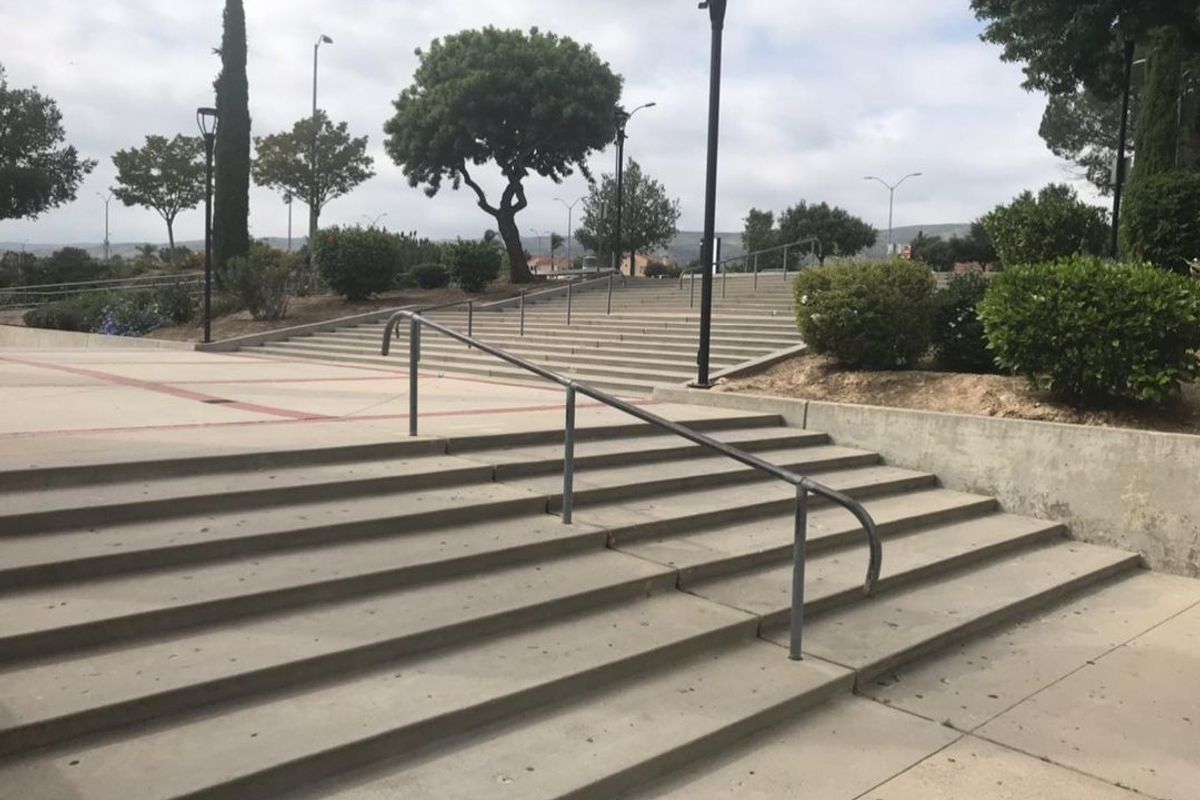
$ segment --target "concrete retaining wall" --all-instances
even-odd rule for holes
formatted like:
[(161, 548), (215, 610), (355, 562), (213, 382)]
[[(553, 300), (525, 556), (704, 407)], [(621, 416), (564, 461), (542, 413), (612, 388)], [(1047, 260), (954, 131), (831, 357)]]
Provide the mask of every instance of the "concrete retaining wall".
[(670, 388), (656, 390), (656, 400), (781, 413), (790, 425), (829, 433), (838, 443), (878, 451), (890, 464), (934, 472), (948, 488), (996, 496), (1008, 511), (1066, 522), (1077, 539), (1140, 552), (1153, 569), (1200, 578), (1200, 436), (1038, 422)]
[(0, 348), (25, 349), (148, 349), (171, 350), (191, 350), (195, 347), (189, 343), (133, 337), (110, 336), (106, 335), (4, 325), (0, 325)]

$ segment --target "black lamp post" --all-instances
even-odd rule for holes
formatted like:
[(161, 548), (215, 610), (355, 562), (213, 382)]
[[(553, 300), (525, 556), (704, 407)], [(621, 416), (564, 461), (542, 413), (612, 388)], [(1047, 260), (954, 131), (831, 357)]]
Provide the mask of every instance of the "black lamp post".
[(204, 140), (206, 159), (205, 210), (205, 274), (204, 297), (204, 343), (211, 343), (211, 294), (212, 272), (211, 266), (212, 236), (212, 194), (214, 145), (219, 118), (216, 109), (203, 107), (197, 109), (197, 123)]
[[(652, 101), (637, 107), (629, 113), (618, 107), (617, 114), (616, 212), (615, 235), (614, 249), (616, 268), (620, 268), (620, 259), (623, 251), (622, 246), (623, 179), (624, 155), (624, 143), (627, 137), (626, 132), (626, 124), (639, 110), (654, 107), (658, 104)], [(631, 254), (630, 277), (635, 277), (634, 258)]]
[(1124, 65), (1122, 111), (1120, 126), (1115, 182), (1111, 240), (1111, 258), (1116, 259), (1119, 255), (1119, 240), (1120, 216), (1123, 191), (1127, 170), (1126, 152), (1127, 148), (1128, 124), (1132, 79), (1136, 41), (1127, 35), (1124, 42)]
[(701, 255), (701, 267), (703, 271), (700, 331), (698, 354), (698, 376), (694, 386), (708, 389), (711, 385), (709, 374), (713, 289), (713, 276), (712, 271), (715, 233), (716, 189), (718, 159), (722, 42), (727, 0), (706, 0), (698, 5), (700, 9), (709, 11), (712, 27), (706, 185), (705, 198), (705, 216)]

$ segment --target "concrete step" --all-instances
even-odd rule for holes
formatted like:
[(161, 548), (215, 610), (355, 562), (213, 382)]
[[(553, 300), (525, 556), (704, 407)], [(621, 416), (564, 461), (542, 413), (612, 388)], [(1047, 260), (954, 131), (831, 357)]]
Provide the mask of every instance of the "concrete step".
[[(939, 580), (918, 584), (879, 598), (886, 608), (868, 610), (869, 604), (852, 605), (812, 619), (805, 633), (805, 652), (856, 669), (858, 685), (864, 685), (887, 670), (929, 654), (1030, 611), (1055, 603), (1086, 587), (1137, 568), (1140, 558), (1137, 554), (1065, 540), (1030, 549)], [(784, 634), (775, 632), (769, 638), (780, 641)]]
[[(498, 678), (510, 669), (512, 659), (529, 661), (528, 641), (550, 644), (562, 630), (571, 641), (613, 648), (616, 655), (631, 642), (603, 628), (638, 629), (639, 649), (657, 637), (660, 652), (695, 636), (737, 628), (752, 636), (758, 624), (751, 616), (672, 591), (670, 572), (621, 555), (599, 550), (530, 567), (516, 567), (305, 610), (276, 612), (191, 631), (174, 630), (152, 639), (83, 652), (49, 663), (15, 664), (0, 672), (0, 687), (14, 702), (0, 726), (0, 753), (10, 754), (199, 707), (287, 689), (293, 691), (389, 664), (447, 648), (458, 648), (451, 656), (461, 667), (463, 650), (470, 659), (484, 637), (501, 634), (502, 647), (485, 643)], [(421, 674), (420, 665), (404, 666), (405, 673)], [(568, 661), (578, 645), (562, 651)]]
[[(879, 586), (882, 591), (917, 582), (959, 568), (991, 560), (1002, 554), (1063, 538), (1065, 530), (1060, 524), (996, 512), (983, 517), (927, 526), (888, 538)], [(701, 579), (687, 583), (688, 591), (719, 603), (744, 610), (762, 618), (764, 628), (784, 626), (790, 621), (792, 566), (788, 563), (757, 568), (714, 579)], [(867, 564), (865, 538), (856, 545), (816, 553), (808, 560), (805, 611), (821, 612), (856, 599), (860, 595)]]
[[(489, 722), (567, 699), (578, 692), (654, 670), (726, 642), (742, 640), (736, 651), (758, 653), (765, 671), (757, 683), (764, 688), (784, 675), (794, 676), (772, 690), (776, 703), (806, 694), (812, 702), (849, 685), (845, 671), (813, 664), (797, 668), (779, 658), (778, 648), (749, 639), (754, 625), (746, 616), (674, 594), (640, 603), (638, 608), (601, 611), (532, 630), (492, 639), (470, 641), (451, 653), (395, 660), (337, 683), (307, 687), (176, 720), (170, 725), (131, 730), (123, 735), (79, 743), (0, 766), (0, 782), (19, 795), (94, 798), (264, 797), (293, 794), (318, 779), (478, 729)], [(446, 656), (454, 658), (455, 670), (444, 670)], [(721, 661), (725, 673), (732, 661)]]
[(707, 759), (756, 730), (793, 718), (828, 699), (845, 692), (851, 680), (848, 673), (814, 659), (799, 663), (787, 661), (781, 650), (752, 640), (679, 665), (676, 669), (651, 674), (578, 702), (552, 708), (436, 750), (416, 753), (390, 767), (377, 767), (374, 774), (316, 787), (307, 797), (463, 800), (504, 795), (529, 800), (564, 797), (601, 800), (616, 797), (685, 764)]

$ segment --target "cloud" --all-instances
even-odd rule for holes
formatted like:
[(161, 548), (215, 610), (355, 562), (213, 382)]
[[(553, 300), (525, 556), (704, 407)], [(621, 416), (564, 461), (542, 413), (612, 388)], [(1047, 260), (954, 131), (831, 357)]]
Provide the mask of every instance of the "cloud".
[[(996, 48), (977, 41), (978, 28), (965, 2), (860, 0), (810, 5), (802, 14), (787, 0), (746, 0), (730, 9), (726, 35), (718, 219), (719, 228), (736, 231), (749, 207), (780, 209), (801, 199), (834, 202), (882, 226), (887, 220), (887, 193), (861, 180), (866, 173), (894, 176), (921, 169), (926, 176), (905, 186), (897, 199), (897, 225), (967, 221), (1022, 190), (1069, 177), (1064, 165), (1048, 152), (1036, 134), (1044, 99), (1020, 89), (1020, 68), (1000, 62)], [(682, 228), (701, 226), (708, 86), (709, 20), (690, 2), (518, 0), (345, 0), (335, 5), (313, 0), (247, 0), (251, 110), (256, 135), (286, 129), (311, 108), (312, 44), (321, 32), (336, 40), (321, 49), (320, 104), (358, 135), (368, 135), (378, 175), (351, 195), (329, 205), (323, 223), (353, 223), (385, 213), (388, 226), (438, 237), (477, 235), (492, 224), (466, 193), (445, 190), (432, 200), (411, 187), (383, 151), (382, 126), (417, 63), (414, 49), (467, 26), (542, 27), (587, 42), (625, 78), (626, 103), (659, 102), (631, 122), (628, 152), (682, 201)], [(0, 223), (0, 240), (43, 242), (99, 241), (103, 235), (103, 206), (94, 194), (112, 183), (111, 153), (140, 142), (147, 133), (193, 132), (195, 107), (209, 103), (218, 62), (211, 50), (220, 40), (220, 2), (164, 3), (147, 0), (41, 0), (0, 9), (0, 28), (21, 33), (2, 54), (11, 86), (36, 85), (60, 103), (70, 143), (101, 162), (74, 203), (30, 221)], [(587, 184), (575, 175), (563, 187), (538, 178), (529, 183), (531, 206), (520, 218), (521, 229), (565, 229), (565, 212), (552, 198), (583, 195)], [(113, 241), (162, 241), (166, 230), (153, 211), (113, 207)], [(287, 209), (276, 194), (254, 188), (251, 224), (254, 235), (284, 235)], [(200, 239), (202, 216), (194, 212), (180, 215), (179, 238)], [(590, 159), (596, 174), (613, 169), (610, 149)]]

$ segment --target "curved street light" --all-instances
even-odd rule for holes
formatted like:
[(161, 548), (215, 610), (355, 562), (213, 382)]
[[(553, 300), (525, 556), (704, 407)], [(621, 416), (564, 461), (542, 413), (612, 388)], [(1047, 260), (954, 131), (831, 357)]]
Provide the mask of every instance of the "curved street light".
[[(617, 127), (616, 200), (616, 222), (615, 227), (614, 258), (619, 260), (622, 249), (621, 245), (623, 198), (624, 142), (627, 137), (626, 126), (629, 121), (638, 111), (657, 106), (656, 100), (638, 106), (628, 113), (618, 107), (616, 114)], [(634, 277), (635, 267), (635, 255), (631, 252), (630, 271), (630, 277)], [(619, 268), (620, 264), (616, 262), (615, 267)]]
[(875, 176), (865, 176), (863, 180), (871, 180), (879, 182), (889, 190), (889, 211), (888, 234), (888, 245), (887, 252), (889, 256), (892, 254), (893, 242), (893, 226), (894, 198), (896, 189), (911, 178), (923, 176), (923, 172), (914, 172), (905, 176), (895, 183), (889, 183), (883, 179)]
[(586, 199), (586, 196), (581, 196), (573, 202), (569, 204), (563, 199), (556, 197), (555, 200), (566, 208), (568, 212), (568, 216), (567, 257), (568, 269), (572, 264), (572, 254), (573, 210), (576, 205)]

